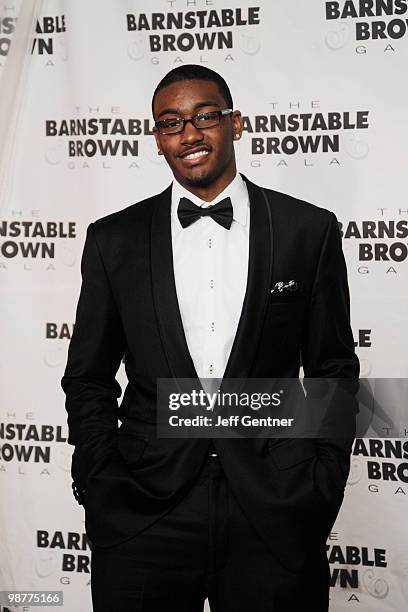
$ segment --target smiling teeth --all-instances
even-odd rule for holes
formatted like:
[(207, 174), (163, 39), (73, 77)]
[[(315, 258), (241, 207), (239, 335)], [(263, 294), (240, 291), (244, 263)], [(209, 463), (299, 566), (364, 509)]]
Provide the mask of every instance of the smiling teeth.
[(208, 151), (203, 150), (201, 151), (200, 151), (184, 156), (184, 159), (195, 159), (202, 156), (207, 155), (208, 155)]

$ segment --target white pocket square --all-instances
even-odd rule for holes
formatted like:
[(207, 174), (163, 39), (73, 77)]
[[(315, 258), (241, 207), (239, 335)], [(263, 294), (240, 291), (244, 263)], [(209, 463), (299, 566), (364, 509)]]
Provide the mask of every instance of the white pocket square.
[(294, 292), (298, 290), (298, 284), (296, 280), (291, 280), (287, 281), (282, 281), (276, 282), (274, 286), (271, 290), (270, 293)]

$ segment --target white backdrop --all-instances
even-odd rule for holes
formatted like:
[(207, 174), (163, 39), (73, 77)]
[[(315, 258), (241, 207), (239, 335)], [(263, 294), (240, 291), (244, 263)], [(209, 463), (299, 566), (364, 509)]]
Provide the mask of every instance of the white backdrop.
[[(232, 5), (221, 0), (66, 0), (32, 1), (0, 0), (0, 281), (1, 285), (0, 350), (0, 589), (63, 589), (66, 612), (90, 610), (89, 549), (84, 538), (84, 514), (71, 495), (70, 461), (63, 393), (60, 386), (80, 287), (80, 259), (88, 223), (165, 188), (172, 176), (154, 146), (150, 105), (153, 88), (167, 71), (182, 63), (202, 63), (220, 72), (230, 85), (235, 107), (245, 116), (245, 134), (236, 146), (239, 169), (256, 183), (291, 194), (334, 211), (342, 225), (352, 303), (352, 324), (364, 377), (407, 378), (407, 267), (408, 205), (405, 199), (407, 118), (407, 2), (374, 2), (372, 14), (359, 15), (358, 2), (240, 1)], [(331, 612), (403, 612), (408, 606), (408, 533), (406, 524), (408, 488), (408, 444), (400, 440), (357, 440), (343, 507), (327, 544), (332, 573)], [(178, 28), (167, 22), (170, 12), (181, 19)], [(162, 13), (164, 29), (155, 29)], [(120, 370), (119, 381), (125, 385), (124, 372)]]

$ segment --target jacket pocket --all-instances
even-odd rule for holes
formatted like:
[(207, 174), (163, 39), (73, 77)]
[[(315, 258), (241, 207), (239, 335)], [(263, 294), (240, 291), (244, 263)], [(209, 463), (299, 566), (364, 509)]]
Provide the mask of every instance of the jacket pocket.
[(119, 451), (125, 463), (131, 466), (135, 466), (141, 458), (145, 450), (147, 443), (147, 439), (141, 436), (128, 433), (119, 433), (117, 442)]
[(315, 441), (309, 438), (296, 438), (292, 439), (288, 439), (278, 443), (274, 440), (268, 442), (268, 450), (277, 468), (281, 470), (287, 469), (311, 458), (317, 456), (317, 449)]
[(303, 297), (295, 294), (284, 293), (282, 294), (271, 294), (268, 300), (269, 305), (288, 304), (300, 304), (304, 301)]

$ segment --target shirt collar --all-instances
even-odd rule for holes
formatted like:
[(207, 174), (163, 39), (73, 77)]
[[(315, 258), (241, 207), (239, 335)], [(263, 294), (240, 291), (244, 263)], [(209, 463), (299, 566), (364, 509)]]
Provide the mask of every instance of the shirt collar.
[(186, 197), (196, 205), (206, 207), (217, 203), (226, 197), (230, 197), (233, 209), (233, 221), (240, 223), (244, 228), (246, 224), (248, 216), (249, 196), (245, 182), (239, 172), (236, 172), (234, 179), (227, 185), (227, 187), (210, 202), (205, 202), (189, 191), (175, 179), (173, 179), (172, 188), (172, 193), (171, 212), (173, 225), (173, 229), (179, 231), (183, 229), (178, 219), (177, 212), (179, 201), (181, 197)]

